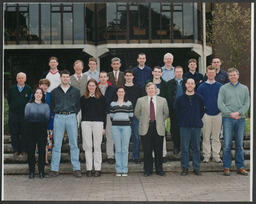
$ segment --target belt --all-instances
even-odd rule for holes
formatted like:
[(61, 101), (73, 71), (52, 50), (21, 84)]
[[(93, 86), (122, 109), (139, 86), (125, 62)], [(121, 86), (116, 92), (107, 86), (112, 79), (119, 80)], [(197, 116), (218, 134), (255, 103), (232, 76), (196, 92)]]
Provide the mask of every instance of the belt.
[(76, 112), (58, 112), (55, 114), (60, 114), (65, 115), (74, 114)]

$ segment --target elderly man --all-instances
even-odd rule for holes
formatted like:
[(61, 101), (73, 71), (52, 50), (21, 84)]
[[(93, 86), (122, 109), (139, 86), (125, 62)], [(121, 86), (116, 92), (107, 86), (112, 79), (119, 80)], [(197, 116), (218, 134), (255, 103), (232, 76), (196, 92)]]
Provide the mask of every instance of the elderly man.
[(85, 90), (87, 82), (87, 78), (88, 78), (87, 74), (83, 74), (82, 72), (84, 67), (83, 61), (79, 60), (76, 60), (73, 65), (74, 70), (75, 72), (70, 78), (71, 85), (75, 87), (80, 90), (80, 95), (82, 96), (85, 92)]
[(237, 173), (243, 175), (247, 176), (248, 172), (244, 168), (244, 158), (243, 143), (245, 126), (245, 122), (246, 114), (249, 108), (250, 102), (249, 92), (248, 87), (238, 82), (239, 76), (239, 71), (235, 68), (229, 68), (228, 71), (228, 75), (230, 82), (222, 86), (219, 91), (218, 98), (218, 107), (222, 114), (222, 121), (224, 137), (223, 156), (223, 161), (224, 175), (229, 177), (230, 173), (230, 169), (232, 158), (231, 150), (233, 133), (235, 138), (235, 164), (237, 168)]
[(168, 117), (169, 113), (167, 102), (165, 98), (156, 95), (156, 90), (157, 90), (156, 86), (153, 82), (149, 82), (146, 86), (146, 90), (147, 96), (142, 97), (138, 99), (136, 105), (134, 114), (138, 118), (139, 122), (139, 133), (142, 137), (142, 141), (144, 154), (144, 176), (146, 177), (151, 175), (153, 170), (153, 165), (152, 152), (154, 149), (155, 159), (155, 164), (156, 174), (161, 176), (165, 176), (165, 172), (163, 170), (162, 163), (163, 163), (162, 159), (163, 149), (163, 139), (165, 135), (165, 119)]
[(168, 81), (169, 81), (175, 77), (173, 64), (174, 57), (173, 56), (171, 53), (166, 53), (164, 56), (164, 66), (162, 68), (162, 76), (163, 80), (167, 82)]
[(24, 112), (26, 103), (28, 102), (31, 95), (32, 95), (32, 91), (31, 87), (26, 84), (25, 85), (26, 79), (26, 74), (22, 72), (19, 72), (16, 77), (17, 83), (9, 88), (8, 93), (8, 97), (7, 97), (9, 108), (9, 127), (11, 136), (13, 152), (14, 152), (14, 157), (17, 157), (21, 152), (24, 157), (26, 154), (25, 146), (26, 140), (25, 142), (24, 125)]

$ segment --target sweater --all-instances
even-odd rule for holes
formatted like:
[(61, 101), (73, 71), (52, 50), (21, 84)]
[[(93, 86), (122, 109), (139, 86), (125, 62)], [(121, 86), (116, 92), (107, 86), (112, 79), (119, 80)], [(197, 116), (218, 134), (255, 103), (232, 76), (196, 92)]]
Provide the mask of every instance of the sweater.
[(205, 106), (205, 113), (212, 116), (219, 114), (220, 110), (218, 108), (217, 103), (219, 90), (222, 85), (221, 83), (217, 82), (210, 84), (206, 82), (204, 82), (198, 87), (197, 92), (199, 94), (203, 97)]
[(129, 101), (133, 102), (132, 103), (133, 108), (135, 108), (137, 101), (138, 98), (144, 96), (144, 91), (139, 87), (136, 85), (132, 85), (134, 86), (124, 86), (125, 88), (126, 95)]
[(189, 96), (185, 94), (184, 94), (177, 98), (176, 102), (175, 103), (175, 109), (176, 115), (178, 119), (178, 124), (180, 127), (195, 128), (201, 128), (203, 125), (202, 120), (201, 120), (204, 114), (204, 106), (203, 97), (196, 93), (193, 95)]
[[(219, 73), (216, 73), (215, 80), (216, 81), (224, 85), (225, 84), (229, 82), (229, 80), (227, 72), (221, 69), (220, 69)], [(205, 81), (207, 81), (208, 78), (205, 73), (204, 80)]]
[(73, 74), (70, 78), (71, 85), (80, 90), (80, 96), (82, 96), (85, 92), (85, 91), (87, 84), (87, 75), (85, 74), (83, 74), (79, 82)]
[(17, 87), (17, 84), (14, 84), (16, 85), (12, 85), (9, 89), (8, 92), (7, 101), (8, 99), (9, 110), (13, 113), (21, 115), (24, 115), (24, 110), (27, 103), (28, 102), (33, 91), (32, 91), (31, 87), (26, 84), (25, 85), (22, 91), (20, 93)]
[(129, 101), (124, 102), (122, 106), (121, 106), (116, 102), (118, 101), (112, 101), (110, 105), (110, 117), (112, 122), (112, 126), (127, 126), (131, 125), (131, 119), (133, 116), (133, 107), (131, 102)]
[(106, 125), (107, 103), (106, 98), (103, 96), (97, 99), (94, 97), (90, 97), (86, 99), (85, 96), (81, 96), (80, 101), (82, 118), (81, 121), (102, 121), (104, 124), (104, 130), (106, 126)]
[(187, 71), (184, 75), (183, 73), (183, 79), (185, 84), (187, 80), (187, 79), (191, 78), (194, 79), (194, 80), (196, 84), (196, 90), (197, 88), (203, 81), (203, 75), (200, 73), (196, 72), (193, 74), (189, 71)]
[(245, 116), (249, 108), (250, 102), (249, 90), (248, 90), (247, 86), (244, 85), (238, 82), (235, 86), (230, 82), (221, 87), (219, 91), (218, 98), (218, 107), (221, 112), (223, 117), (230, 117), (230, 113), (237, 112), (239, 112), (242, 118), (243, 118), (247, 117)]
[(27, 103), (25, 107), (25, 120), (29, 122), (41, 122), (46, 124), (47, 126), (50, 118), (50, 109), (48, 104), (46, 103), (42, 103), (38, 104), (34, 102), (30, 103)]
[(53, 74), (53, 73), (49, 71), (49, 72), (46, 76), (46, 80), (47, 78), (50, 82), (50, 85), (47, 90), (47, 92), (50, 92), (61, 84), (60, 76), (59, 72), (57, 72)]
[(134, 84), (138, 86), (143, 89), (144, 89), (147, 79), (148, 80), (152, 79), (153, 75), (152, 77), (152, 69), (149, 67), (145, 65), (146, 66), (142, 69), (141, 70), (138, 66), (133, 68), (132, 70), (134, 74)]

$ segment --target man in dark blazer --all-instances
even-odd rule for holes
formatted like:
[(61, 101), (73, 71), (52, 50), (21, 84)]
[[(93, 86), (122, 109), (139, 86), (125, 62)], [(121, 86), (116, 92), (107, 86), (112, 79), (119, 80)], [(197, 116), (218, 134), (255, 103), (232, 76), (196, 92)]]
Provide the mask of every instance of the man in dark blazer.
[(170, 130), (174, 144), (174, 147), (173, 151), (175, 155), (179, 153), (180, 151), (180, 135), (177, 117), (174, 110), (174, 104), (176, 99), (185, 92), (185, 84), (183, 81), (183, 68), (180, 66), (176, 66), (174, 69), (175, 78), (167, 82), (166, 89), (165, 93), (166, 93), (165, 99), (166, 98), (167, 99), (171, 124)]
[(125, 82), (124, 76), (124, 72), (120, 71), (121, 64), (121, 60), (119, 58), (115, 57), (113, 58), (112, 58), (111, 62), (111, 66), (113, 69), (113, 71), (108, 73), (109, 80), (115, 87), (119, 86), (123, 86)]
[(138, 118), (139, 122), (139, 135), (141, 135), (143, 147), (144, 155), (144, 176), (149, 176), (152, 174), (153, 168), (152, 150), (154, 150), (155, 158), (155, 164), (156, 174), (161, 176), (165, 176), (162, 165), (163, 161), (162, 162), (163, 144), (163, 138), (165, 135), (165, 121), (169, 114), (167, 102), (165, 98), (156, 95), (156, 86), (153, 82), (149, 82), (146, 87), (147, 96), (142, 97), (138, 99), (135, 108), (134, 114)]

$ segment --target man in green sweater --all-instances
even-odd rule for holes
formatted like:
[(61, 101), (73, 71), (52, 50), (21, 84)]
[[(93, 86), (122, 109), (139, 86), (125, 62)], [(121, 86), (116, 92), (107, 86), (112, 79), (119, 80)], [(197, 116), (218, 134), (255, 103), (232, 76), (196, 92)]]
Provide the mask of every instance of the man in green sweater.
[(245, 115), (249, 108), (250, 102), (249, 91), (247, 87), (238, 81), (239, 77), (239, 71), (233, 67), (228, 70), (228, 75), (230, 82), (222, 86), (220, 89), (218, 97), (218, 107), (222, 114), (222, 120), (224, 137), (223, 156), (223, 161), (224, 175), (229, 177), (230, 173), (230, 168), (232, 160), (231, 148), (232, 144), (232, 137), (234, 132), (235, 140), (236, 144), (235, 145), (235, 164), (237, 168), (237, 173), (243, 175), (248, 175), (248, 172), (244, 168), (244, 157), (243, 142), (245, 126)]
[(8, 91), (8, 97), (7, 97), (9, 108), (9, 127), (11, 136), (13, 152), (14, 152), (14, 157), (17, 157), (21, 152), (24, 157), (26, 154), (25, 146), (26, 140), (25, 142), (24, 123), (24, 114), (25, 106), (29, 100), (30, 97), (32, 93), (32, 91), (31, 87), (25, 84), (26, 78), (26, 74), (22, 72), (19, 72), (16, 77), (17, 83), (17, 84), (11, 86)]

